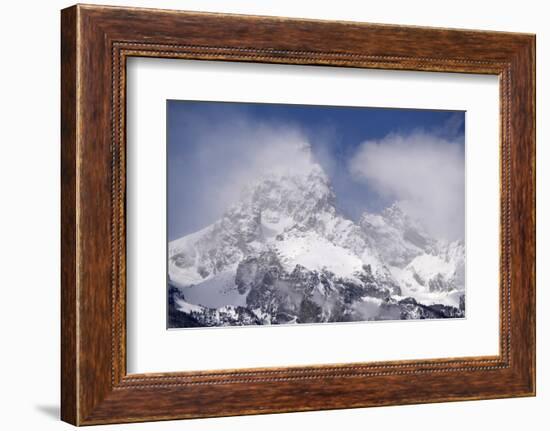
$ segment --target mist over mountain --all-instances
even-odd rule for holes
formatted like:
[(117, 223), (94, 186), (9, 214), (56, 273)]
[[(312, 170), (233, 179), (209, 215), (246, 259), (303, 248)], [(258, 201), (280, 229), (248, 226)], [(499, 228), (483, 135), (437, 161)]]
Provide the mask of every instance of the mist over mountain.
[(192, 327), (337, 322), (464, 317), (464, 242), (460, 240), (451, 242), (430, 237), (420, 223), (408, 216), (398, 202), (378, 214), (364, 213), (356, 223), (344, 216), (337, 210), (336, 198), (328, 177), (321, 167), (312, 157), (310, 147), (304, 143), (296, 154), (301, 162), (286, 168), (284, 164), (274, 165), (245, 187), (237, 201), (225, 211), (220, 219), (205, 228), (168, 243), (168, 261), (169, 327)]

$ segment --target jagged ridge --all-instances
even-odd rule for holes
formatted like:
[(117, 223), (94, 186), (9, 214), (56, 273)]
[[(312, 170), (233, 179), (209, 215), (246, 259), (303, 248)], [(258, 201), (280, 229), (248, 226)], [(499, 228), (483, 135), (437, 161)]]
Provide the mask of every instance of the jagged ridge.
[(336, 209), (335, 196), (327, 176), (318, 164), (311, 161), (309, 168), (298, 172), (268, 173), (244, 192), (241, 200), (226, 211), (220, 220), (204, 229), (169, 244), (170, 327), (333, 322), (394, 319), (464, 317), (464, 246), (462, 242), (447, 243), (433, 239), (396, 204), (379, 214), (364, 214), (357, 224), (342, 216)]

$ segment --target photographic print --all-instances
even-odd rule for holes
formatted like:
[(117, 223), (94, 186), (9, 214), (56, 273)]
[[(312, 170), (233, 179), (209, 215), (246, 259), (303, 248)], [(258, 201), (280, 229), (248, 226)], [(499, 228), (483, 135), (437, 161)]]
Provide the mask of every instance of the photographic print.
[(457, 111), (168, 100), (167, 113), (167, 328), (219, 327), (251, 325), (296, 324), (462, 318), (465, 312), (465, 112)]

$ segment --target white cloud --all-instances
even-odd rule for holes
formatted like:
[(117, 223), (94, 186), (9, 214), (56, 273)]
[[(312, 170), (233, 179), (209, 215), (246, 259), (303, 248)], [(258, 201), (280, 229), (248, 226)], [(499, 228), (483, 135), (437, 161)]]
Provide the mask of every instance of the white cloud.
[(312, 163), (308, 139), (299, 128), (291, 124), (251, 121), (244, 115), (233, 115), (223, 118), (216, 118), (215, 122), (195, 121), (189, 133), (199, 142), (197, 160), (200, 172), (194, 171), (199, 175), (192, 178), (183, 171), (181, 181), (192, 181), (200, 191), (192, 205), (192, 210), (208, 223), (216, 219), (232, 204), (238, 201), (244, 189), (268, 172), (283, 171), (290, 174), (303, 172)]
[(407, 135), (391, 134), (378, 141), (367, 141), (361, 144), (349, 163), (350, 172), (359, 180), (368, 182), (369, 187), (385, 198), (397, 201), (406, 212), (423, 224), (427, 231), (437, 237), (451, 240), (464, 238), (465, 212), (465, 170), (463, 146), (435, 135), (419, 131)]

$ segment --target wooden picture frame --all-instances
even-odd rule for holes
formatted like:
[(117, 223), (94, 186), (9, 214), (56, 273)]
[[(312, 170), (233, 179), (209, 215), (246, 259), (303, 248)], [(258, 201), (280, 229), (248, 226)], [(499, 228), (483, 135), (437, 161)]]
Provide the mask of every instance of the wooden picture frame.
[[(535, 35), (308, 20), (80, 5), (62, 10), (61, 41), (62, 237), (61, 418), (68, 423), (82, 425), (360, 407), (528, 396), (535, 396)], [(126, 60), (132, 56), (314, 65), (401, 70), (454, 72), (499, 75), (500, 81), (501, 194), (500, 199), (500, 354), (496, 356), (276, 368), (128, 375), (126, 371), (125, 196), (125, 134)]]

